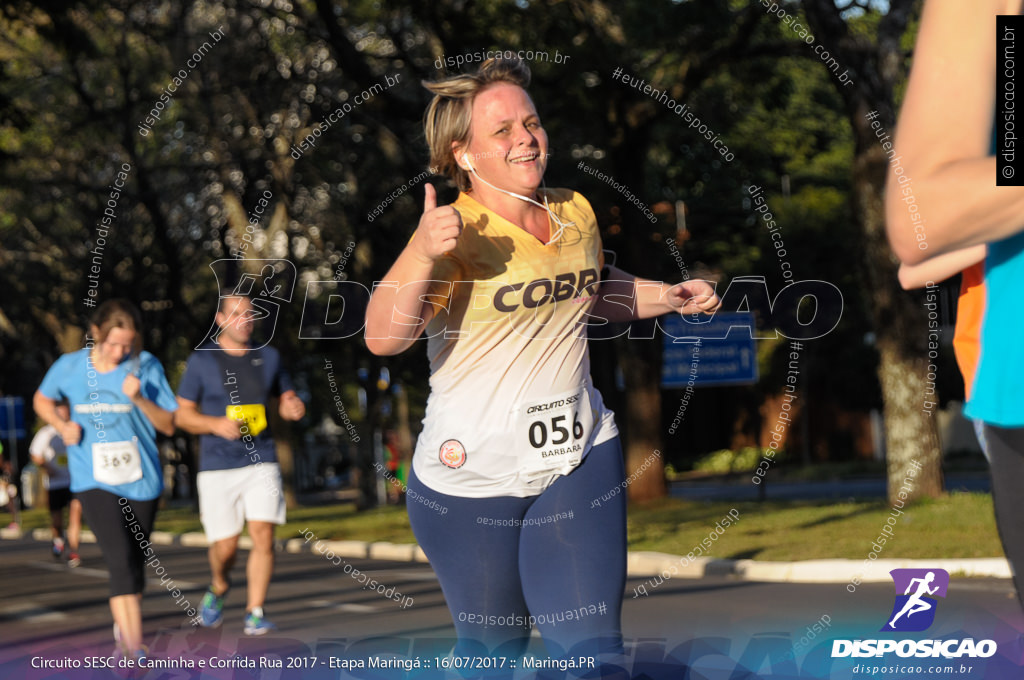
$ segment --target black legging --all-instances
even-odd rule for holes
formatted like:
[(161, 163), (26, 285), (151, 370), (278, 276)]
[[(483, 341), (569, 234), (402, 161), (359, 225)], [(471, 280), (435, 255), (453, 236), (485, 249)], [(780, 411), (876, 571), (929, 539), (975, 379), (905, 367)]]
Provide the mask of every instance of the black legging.
[(1024, 481), (1024, 428), (1002, 428), (986, 424), (983, 429), (989, 456), (992, 481), (992, 490), (997, 526), (1005, 554), (1010, 564), (1019, 602), (1024, 610), (1024, 537), (1024, 495), (1020, 492)]
[(144, 501), (124, 499), (112, 493), (97, 488), (75, 494), (81, 503), (86, 521), (96, 537), (109, 573), (110, 597), (142, 593), (145, 585), (145, 556), (142, 541), (148, 542), (155, 518), (159, 499)]

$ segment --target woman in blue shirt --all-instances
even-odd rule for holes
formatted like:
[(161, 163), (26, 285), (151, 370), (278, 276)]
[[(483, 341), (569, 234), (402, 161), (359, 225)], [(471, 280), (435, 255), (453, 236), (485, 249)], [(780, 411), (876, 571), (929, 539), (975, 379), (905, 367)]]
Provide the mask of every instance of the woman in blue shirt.
[[(62, 356), (52, 365), (34, 396), (33, 407), (42, 419), (56, 428), (67, 446), (72, 491), (81, 502), (86, 519), (101, 548), (110, 576), (110, 606), (114, 621), (114, 634), (122, 653), (137, 659), (146, 655), (142, 640), (141, 599), (144, 586), (144, 563), (154, 553), (148, 542), (163, 484), (155, 433), (173, 434), (176, 401), (159, 360), (141, 349), (141, 317), (135, 306), (124, 300), (109, 300), (98, 307), (91, 322), (85, 348)], [(56, 402), (64, 399), (70, 403), (71, 417), (67, 421), (57, 413)]]

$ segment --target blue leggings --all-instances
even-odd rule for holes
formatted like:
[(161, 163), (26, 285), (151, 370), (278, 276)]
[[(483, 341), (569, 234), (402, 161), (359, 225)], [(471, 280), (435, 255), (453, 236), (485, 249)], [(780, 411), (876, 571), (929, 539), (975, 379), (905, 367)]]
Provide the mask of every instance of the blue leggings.
[[(470, 654), (483, 652), (475, 642), (512, 657), (525, 651), (533, 623), (538, 628), (551, 656), (622, 654), (621, 611), (626, 572), (626, 532), (624, 492), (594, 507), (593, 501), (619, 486), (624, 478), (623, 459), (618, 437), (595, 446), (571, 474), (559, 478), (539, 495), (526, 498), (513, 497), (469, 498), (441, 494), (427, 487), (411, 472), (408, 489), (425, 498), (406, 501), (413, 531), (439, 579), (460, 641), (455, 653)], [(432, 508), (448, 508), (443, 514)]]

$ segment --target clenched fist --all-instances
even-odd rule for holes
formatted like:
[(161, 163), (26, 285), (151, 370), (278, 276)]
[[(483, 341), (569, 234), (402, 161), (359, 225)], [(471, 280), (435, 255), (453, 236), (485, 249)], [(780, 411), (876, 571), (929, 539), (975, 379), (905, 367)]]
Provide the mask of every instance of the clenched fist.
[(76, 423), (72, 421), (63, 421), (58, 427), (58, 433), (60, 434), (65, 445), (69, 446), (78, 444), (82, 438), (82, 428)]
[(694, 314), (699, 313), (712, 314), (720, 307), (721, 301), (714, 291), (714, 287), (704, 280), (691, 280), (674, 285), (669, 290), (666, 297), (666, 303), (673, 309), (682, 314)]
[(305, 406), (303, 402), (294, 391), (288, 391), (281, 395), (279, 407), (279, 413), (283, 419), (294, 421), (300, 420), (305, 414)]
[(141, 381), (134, 375), (130, 374), (125, 377), (122, 386), (122, 391), (128, 398), (134, 402), (141, 393)]
[(219, 417), (212, 417), (210, 424), (210, 434), (229, 440), (236, 440), (241, 439), (241, 426), (245, 424), (245, 420), (237, 420), (224, 416)]

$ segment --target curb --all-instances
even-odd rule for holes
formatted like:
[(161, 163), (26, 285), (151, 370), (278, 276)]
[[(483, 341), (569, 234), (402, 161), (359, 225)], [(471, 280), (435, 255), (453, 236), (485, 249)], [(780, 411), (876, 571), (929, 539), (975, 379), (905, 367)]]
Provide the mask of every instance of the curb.
[[(806, 560), (791, 562), (764, 562), (747, 559), (736, 560), (701, 557), (694, 558), (650, 551), (636, 551), (627, 553), (627, 576), (631, 578), (655, 577), (665, 580), (676, 577), (690, 579), (724, 576), (746, 581), (815, 584), (846, 584), (851, 593), (860, 583), (891, 582), (890, 571), (897, 568), (942, 569), (955, 576), (1011, 579), (1012, 575), (1009, 564), (1004, 557), (981, 558), (891, 559), (861, 560), (839, 559)], [(348, 540), (325, 540), (320, 542), (324, 549), (342, 557), (418, 563), (430, 563), (418, 544), (402, 544)], [(181, 535), (163, 531), (153, 531), (149, 541), (155, 545), (179, 545), (189, 547), (205, 547), (209, 544), (202, 532), (188, 532)], [(19, 539), (25, 537), (48, 543), (51, 536), (50, 529), (37, 529), (23, 533), (18, 529), (1, 528), (0, 539)], [(290, 553), (314, 552), (311, 542), (301, 538), (276, 540), (277, 550)], [(95, 543), (95, 536), (91, 531), (82, 530), (82, 543)], [(242, 535), (238, 546), (243, 549), (251, 548), (251, 538)]]
[(837, 559), (806, 560), (790, 562), (765, 562), (748, 559), (734, 560), (700, 557), (692, 559), (658, 552), (630, 552), (628, 558), (628, 575), (632, 577), (683, 578), (701, 578), (709, 576), (729, 576), (746, 581), (815, 584), (847, 584), (852, 593), (860, 583), (891, 582), (890, 571), (897, 568), (942, 569), (952, 574), (966, 577), (1013, 578), (1009, 564), (1004, 557), (983, 558), (887, 559), (865, 560)]

